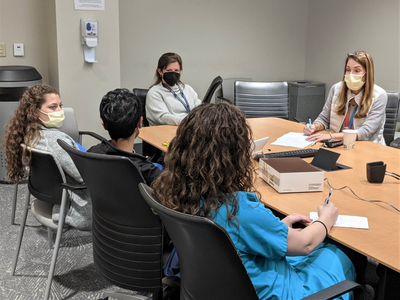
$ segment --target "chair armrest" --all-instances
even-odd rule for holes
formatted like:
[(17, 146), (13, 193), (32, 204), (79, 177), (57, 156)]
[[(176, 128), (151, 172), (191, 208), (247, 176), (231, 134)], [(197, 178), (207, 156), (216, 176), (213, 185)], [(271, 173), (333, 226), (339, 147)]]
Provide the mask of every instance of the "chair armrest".
[(86, 185), (74, 185), (66, 183), (61, 183), (61, 187), (69, 190), (82, 190), (87, 189)]
[(334, 299), (340, 296), (349, 292), (357, 289), (361, 289), (363, 298), (364, 298), (364, 290), (363, 286), (355, 282), (348, 280), (344, 280), (330, 287), (324, 289), (307, 297), (302, 299), (303, 300), (323, 300), (321, 299), (327, 300)]
[(88, 131), (79, 131), (79, 135), (81, 136), (84, 135), (88, 135), (94, 138), (95, 138), (100, 141), (107, 141), (107, 139), (94, 132)]
[(302, 120), (296, 117), (293, 117), (293, 119), (297, 122), (301, 124), (305, 124), (305, 121)]
[(398, 138), (397, 138), (390, 143), (390, 147), (392, 147), (400, 149), (400, 137)]
[(232, 104), (232, 101), (228, 99), (221, 96), (216, 97), (221, 100), (229, 103)]

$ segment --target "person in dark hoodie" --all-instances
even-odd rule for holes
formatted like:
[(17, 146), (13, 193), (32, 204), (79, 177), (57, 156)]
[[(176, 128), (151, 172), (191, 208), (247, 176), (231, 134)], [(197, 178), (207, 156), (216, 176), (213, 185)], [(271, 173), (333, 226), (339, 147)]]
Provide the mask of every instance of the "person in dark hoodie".
[(127, 89), (123, 88), (119, 88), (107, 93), (102, 99), (100, 106), (100, 113), (101, 123), (108, 132), (111, 138), (111, 141), (104, 141), (90, 148), (88, 152), (103, 154), (124, 156), (128, 158), (136, 165), (143, 176), (149, 186), (162, 172), (160, 165), (148, 161), (146, 157), (139, 154), (134, 151), (134, 144), (135, 138), (139, 135), (142, 125), (143, 118), (142, 115), (143, 109), (141, 103), (134, 94)]

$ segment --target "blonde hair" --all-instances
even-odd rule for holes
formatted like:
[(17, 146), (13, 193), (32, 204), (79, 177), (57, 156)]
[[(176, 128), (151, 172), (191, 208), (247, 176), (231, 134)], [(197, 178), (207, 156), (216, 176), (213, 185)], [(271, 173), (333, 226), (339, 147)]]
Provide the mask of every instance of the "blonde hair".
[(357, 51), (352, 53), (348, 53), (345, 64), (344, 70), (344, 74), (342, 80), (342, 85), (338, 100), (338, 104), (337, 108), (335, 112), (340, 115), (344, 115), (346, 111), (347, 98), (347, 94), (349, 89), (344, 81), (344, 76), (346, 72), (346, 67), (349, 60), (352, 59), (358, 63), (363, 66), (366, 72), (365, 83), (363, 87), (364, 93), (356, 114), (354, 118), (364, 118), (370, 109), (372, 102), (373, 93), (374, 87), (374, 65), (372, 57), (368, 53), (364, 51)]

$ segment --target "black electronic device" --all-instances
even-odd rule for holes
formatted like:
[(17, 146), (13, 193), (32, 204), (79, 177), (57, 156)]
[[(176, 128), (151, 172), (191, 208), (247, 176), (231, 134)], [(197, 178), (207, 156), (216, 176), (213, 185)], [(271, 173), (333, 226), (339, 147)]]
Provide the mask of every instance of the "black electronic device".
[(318, 151), (317, 149), (307, 148), (305, 149), (296, 150), (279, 152), (269, 153), (263, 153), (259, 154), (254, 157), (257, 161), (261, 158), (275, 158), (294, 157), (298, 157), (302, 158), (309, 157), (313, 157)]
[(323, 143), (325, 147), (332, 148), (337, 147), (343, 145), (343, 141), (342, 140), (334, 139), (330, 139), (328, 140), (322, 140), (321, 143)]

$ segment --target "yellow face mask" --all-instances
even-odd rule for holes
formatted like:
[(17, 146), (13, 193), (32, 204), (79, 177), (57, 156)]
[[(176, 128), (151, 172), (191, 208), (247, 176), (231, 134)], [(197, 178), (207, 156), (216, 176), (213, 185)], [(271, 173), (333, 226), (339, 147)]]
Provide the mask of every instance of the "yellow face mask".
[(38, 110), (49, 117), (49, 121), (46, 122), (42, 120), (44, 126), (48, 128), (58, 128), (62, 126), (65, 118), (63, 110), (49, 113), (46, 113), (40, 110)]
[(365, 83), (365, 81), (362, 81), (362, 77), (366, 74), (365, 73), (361, 75), (349, 74), (345, 75), (344, 81), (346, 82), (347, 87), (351, 90), (357, 91), (358, 90), (362, 88)]

